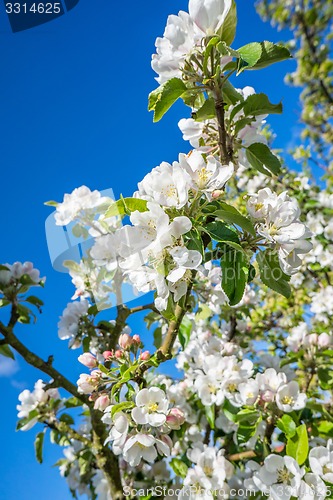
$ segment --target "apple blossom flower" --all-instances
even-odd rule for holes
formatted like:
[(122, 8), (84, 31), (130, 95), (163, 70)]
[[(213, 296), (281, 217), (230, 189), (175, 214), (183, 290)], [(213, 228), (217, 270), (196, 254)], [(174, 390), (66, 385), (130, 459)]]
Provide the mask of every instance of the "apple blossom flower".
[(305, 470), (298, 465), (295, 459), (289, 456), (282, 457), (277, 455), (272, 454), (265, 458), (263, 466), (258, 471), (254, 473), (253, 481), (258, 490), (264, 493), (264, 495), (270, 495), (271, 500), (277, 500), (283, 498), (284, 500), (288, 500), (292, 497), (300, 498), (299, 496), (299, 492), (301, 485), (301, 480), (304, 474)]
[(211, 36), (219, 31), (223, 24), (230, 10), (232, 4), (232, 0), (189, 0), (189, 14), (196, 25), (206, 34)]
[(329, 483), (333, 483), (333, 451), (332, 440), (329, 440), (326, 447), (322, 446), (318, 446), (312, 449), (309, 454), (309, 462), (312, 472), (318, 476), (324, 481)]
[(97, 495), (99, 500), (112, 500), (112, 498), (109, 486), (106, 478), (101, 470), (97, 470), (92, 479), (92, 481), (96, 495)]
[(300, 393), (298, 384), (296, 381), (292, 381), (287, 384), (280, 386), (277, 392), (276, 397), (276, 403), (279, 409), (287, 413), (288, 413), (294, 410), (298, 410), (303, 409), (306, 405), (307, 398), (306, 394)]
[(80, 376), (77, 382), (78, 388), (78, 392), (85, 394), (89, 394), (93, 392), (98, 386), (102, 377), (102, 372), (99, 370), (95, 370), (88, 374), (80, 374)]
[[(49, 389), (45, 390), (44, 388), (46, 384), (40, 379), (34, 384), (34, 390), (31, 392), (27, 389), (20, 393), (18, 397), (21, 404), (17, 405), (18, 415), (18, 419), (27, 418), (34, 410), (38, 410), (38, 408), (45, 404), (51, 399), (60, 399), (59, 393), (57, 389)], [(38, 413), (33, 417), (24, 425), (19, 428), (22, 431), (30, 430), (38, 421), (39, 417)]]
[[(75, 338), (79, 332), (80, 324), (82, 320), (87, 314), (89, 306), (89, 302), (86, 300), (80, 300), (82, 301), (70, 302), (65, 308), (58, 324), (58, 335), (61, 340), (71, 339), (75, 340)], [(72, 347), (79, 347), (79, 345), (76, 345)]]
[(124, 459), (129, 463), (131, 467), (135, 467), (139, 465), (141, 459), (143, 459), (150, 463), (153, 463), (157, 457), (157, 452), (155, 447), (156, 441), (154, 437), (149, 434), (139, 433), (135, 435), (128, 438), (124, 446), (123, 453)]
[(234, 172), (234, 166), (231, 162), (229, 165), (223, 165), (213, 156), (207, 156), (206, 161), (200, 151), (194, 151), (189, 155), (180, 155), (180, 164), (182, 167), (188, 174), (191, 179), (191, 186), (196, 190), (203, 191), (210, 200), (211, 198), (211, 193), (219, 189), (222, 189), (228, 180), (230, 179)]
[(0, 291), (5, 291), (6, 288), (16, 283), (22, 276), (27, 275), (33, 283), (37, 285), (41, 282), (40, 273), (38, 269), (34, 268), (33, 263), (29, 262), (25, 262), (23, 263), (19, 262), (15, 262), (12, 264), (3, 264), (3, 268), (4, 267), (8, 269), (0, 269)]
[(117, 258), (117, 245), (118, 247), (116, 236), (115, 234), (108, 234), (96, 238), (95, 242), (93, 246), (90, 251), (90, 255), (97, 267), (98, 266), (103, 266), (107, 271), (111, 272), (117, 269), (118, 265)]
[(144, 178), (138, 185), (138, 189), (137, 196), (141, 198), (156, 202), (163, 206), (181, 208), (188, 202), (189, 177), (179, 163), (175, 161), (172, 165), (166, 162), (162, 162), (161, 165), (155, 168), (149, 173)]
[(95, 357), (91, 354), (87, 352), (85, 353), (84, 353), (78, 357), (78, 361), (88, 368), (95, 368), (98, 364), (98, 363)]
[(166, 415), (169, 404), (164, 391), (156, 387), (150, 387), (152, 388), (140, 390), (136, 396), (136, 406), (131, 413), (133, 420), (138, 424), (143, 425), (148, 424), (154, 427), (158, 427), (164, 424), (166, 420)]

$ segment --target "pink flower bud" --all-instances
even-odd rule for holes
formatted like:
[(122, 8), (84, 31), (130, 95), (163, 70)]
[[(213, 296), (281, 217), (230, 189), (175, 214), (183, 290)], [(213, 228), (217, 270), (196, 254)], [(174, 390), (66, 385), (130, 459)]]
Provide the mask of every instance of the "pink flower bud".
[(94, 404), (94, 409), (99, 409), (97, 410), (103, 411), (109, 406), (110, 402), (108, 395), (104, 394), (104, 395), (99, 396), (96, 400)]
[(112, 357), (113, 355), (113, 351), (104, 351), (103, 354), (104, 359), (106, 360)]
[(119, 359), (123, 357), (123, 352), (120, 350), (116, 350), (114, 354), (117, 359)]
[(96, 359), (92, 354), (88, 353), (84, 353), (78, 357), (78, 361), (84, 365), (85, 366), (91, 369), (96, 367), (98, 364), (97, 360)]
[(120, 347), (124, 349), (128, 349), (132, 345), (133, 341), (129, 334), (125, 333), (123, 334), (121, 334), (118, 341)]
[(166, 420), (167, 426), (173, 430), (179, 430), (182, 424), (184, 423), (185, 419), (183, 412), (180, 409), (176, 408), (172, 408), (167, 416)]
[(133, 341), (137, 344), (141, 344), (141, 340), (140, 336), (136, 334), (136, 335), (133, 336)]
[(304, 340), (304, 345), (307, 346), (313, 346), (317, 345), (318, 339), (318, 335), (314, 333), (314, 334), (307, 335)]
[(320, 334), (318, 338), (318, 345), (320, 348), (324, 348), (328, 347), (331, 343), (331, 339), (332, 340), (331, 336), (324, 332), (325, 333)]
[(215, 190), (214, 192), (213, 190), (212, 197), (214, 199), (218, 199), (223, 193), (223, 191), (219, 190)]
[(141, 353), (140, 356), (140, 360), (146, 361), (150, 359), (150, 353), (149, 351), (145, 351)]

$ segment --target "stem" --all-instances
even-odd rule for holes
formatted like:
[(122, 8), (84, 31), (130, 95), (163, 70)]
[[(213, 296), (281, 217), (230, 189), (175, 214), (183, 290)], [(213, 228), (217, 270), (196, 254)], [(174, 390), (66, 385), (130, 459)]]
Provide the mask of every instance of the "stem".
[(224, 164), (228, 163), (232, 159), (232, 155), (228, 148), (228, 135), (225, 126), (225, 104), (223, 98), (222, 91), (217, 83), (214, 90), (215, 98), (215, 105), (216, 115), (218, 123), (219, 141), (220, 157), (221, 163)]

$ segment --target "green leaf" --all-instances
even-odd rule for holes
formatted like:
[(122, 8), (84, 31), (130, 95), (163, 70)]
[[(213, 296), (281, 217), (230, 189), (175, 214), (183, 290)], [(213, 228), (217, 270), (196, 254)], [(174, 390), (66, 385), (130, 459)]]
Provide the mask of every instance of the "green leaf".
[(214, 430), (215, 428), (215, 405), (211, 405), (209, 406), (205, 406), (205, 415), (210, 426), (210, 428)]
[(155, 329), (154, 334), (154, 345), (156, 349), (159, 349), (161, 347), (162, 341), (162, 331), (161, 327), (159, 327)]
[(247, 443), (250, 439), (252, 437), (255, 435), (257, 429), (257, 425), (244, 422), (242, 423), (241, 423), (237, 430), (237, 440), (238, 444), (243, 444)]
[(262, 173), (271, 177), (271, 173), (278, 175), (281, 170), (281, 164), (279, 159), (270, 150), (268, 146), (262, 143), (254, 143), (246, 148), (246, 155), (247, 159), (252, 166), (256, 169)]
[(296, 432), (294, 436), (289, 438), (287, 442), (286, 450), (287, 454), (296, 460), (299, 465), (302, 465), (306, 460), (308, 456), (309, 447), (308, 440), (308, 436), (306, 426), (305, 424), (300, 425), (302, 426), (297, 427)]
[(182, 95), (187, 89), (184, 83), (178, 78), (172, 78), (152, 92), (150, 93), (149, 98), (148, 111), (154, 111), (154, 117), (153, 121), (158, 122), (168, 110)]
[(64, 405), (66, 408), (70, 408), (75, 407), (82, 406), (82, 402), (78, 399), (75, 397), (71, 397), (65, 401)]
[(243, 252), (241, 252), (227, 245), (225, 245), (223, 256), (221, 257), (222, 279), (221, 284), (224, 291), (229, 299), (230, 305), (233, 306), (239, 303), (243, 297), (246, 284), (247, 284), (248, 274), (248, 264), (247, 259)]
[(59, 420), (63, 422), (64, 422), (69, 425), (73, 425), (75, 423), (74, 420), (69, 414), (64, 413), (60, 416)]
[(186, 464), (181, 460), (177, 458), (173, 458), (170, 462), (170, 465), (172, 469), (178, 477), (185, 478), (187, 474), (188, 470), (188, 468)]
[(240, 423), (245, 422), (248, 424), (253, 425), (257, 424), (259, 417), (260, 416), (258, 411), (253, 409), (247, 408), (244, 409), (239, 411), (236, 416), (235, 421), (235, 422)]
[(51, 200), (43, 203), (45, 204), (43, 205), (54, 207), (58, 207), (56, 206), (60, 203), (55, 201)]
[(204, 247), (202, 239), (199, 232), (196, 228), (192, 228), (187, 234), (188, 240), (186, 241), (186, 245), (189, 250), (195, 250), (199, 252), (203, 257), (204, 255)]
[(241, 101), (243, 101), (243, 97), (235, 88), (230, 82), (231, 81), (227, 80), (223, 83), (223, 96), (224, 100), (227, 104), (231, 104), (234, 105)]
[(326, 421), (321, 421), (318, 426), (318, 430), (320, 434), (323, 434), (331, 438), (333, 437), (333, 422), (331, 422), (324, 420)]
[(10, 304), (10, 301), (6, 299), (0, 299), (0, 308), (3, 307), (4, 307)]
[(121, 411), (130, 409), (134, 408), (135, 405), (134, 402), (129, 401), (125, 401), (114, 405), (113, 406), (111, 410), (111, 416), (113, 419), (113, 416), (117, 413)]
[(142, 199), (136, 198), (122, 198), (111, 204), (104, 215), (104, 219), (111, 217), (122, 215), (129, 215), (135, 211), (143, 212), (147, 211), (147, 201)]
[(222, 26), (219, 31), (221, 38), (227, 45), (231, 45), (234, 40), (236, 34), (237, 18), (237, 10), (235, 0), (232, 0), (232, 5)]
[(256, 42), (250, 43), (238, 49), (238, 51), (241, 57), (238, 66), (238, 74), (246, 69), (261, 69), (275, 63), (292, 58), (288, 48), (266, 41), (260, 43)]
[(39, 463), (42, 463), (43, 461), (43, 448), (44, 436), (45, 436), (44, 432), (41, 432), (37, 434), (34, 444), (35, 450), (36, 458)]
[(182, 347), (184, 349), (188, 343), (189, 342), (192, 329), (192, 323), (190, 319), (186, 316), (185, 315), (179, 327), (178, 336), (179, 340)]
[(14, 360), (15, 358), (13, 353), (11, 349), (7, 344), (2, 344), (4, 345), (0, 345), (0, 355), (10, 358)]
[(16, 430), (20, 430), (34, 418), (38, 416), (39, 414), (37, 409), (33, 409), (35, 410), (30, 411), (29, 415), (19, 420), (16, 427)]
[(263, 252), (259, 252), (257, 256), (257, 261), (259, 266), (260, 274), (261, 281), (267, 286), (273, 290), (279, 293), (287, 298), (289, 298), (291, 294), (291, 289), (289, 283), (290, 277), (285, 274), (282, 270), (280, 266), (277, 254), (273, 250), (268, 249)]
[(231, 224), (235, 224), (240, 227), (245, 231), (249, 233), (255, 237), (256, 233), (255, 229), (251, 221), (246, 217), (240, 214), (240, 212), (235, 208), (223, 202), (220, 202), (220, 208), (215, 214), (217, 217)]
[(262, 93), (258, 93), (260, 94), (255, 94), (248, 96), (246, 100), (243, 108), (245, 116), (256, 116), (266, 114), (282, 114), (282, 103), (276, 104), (272, 104), (269, 100), (266, 94)]
[(44, 302), (40, 299), (38, 297), (32, 296), (30, 296), (26, 298), (25, 301), (30, 303), (31, 304), (35, 305), (40, 312), (41, 310), (41, 308), (44, 304)]
[(216, 116), (215, 106), (215, 102), (213, 98), (209, 98), (207, 99), (206, 99), (202, 107), (197, 111), (192, 113), (192, 117), (198, 122), (206, 120), (215, 118)]
[(287, 438), (292, 438), (296, 433), (296, 425), (293, 419), (289, 415), (285, 414), (284, 416), (277, 421), (277, 427), (285, 434)]
[(333, 386), (333, 371), (323, 367), (319, 367), (317, 371), (318, 376), (319, 380), (320, 386), (323, 390), (328, 390), (332, 388)]
[(222, 222), (218, 221), (213, 222), (209, 223), (204, 227), (202, 229), (211, 236), (212, 239), (218, 242), (227, 242), (229, 241), (234, 242), (240, 245), (240, 242), (237, 233)]
[(238, 73), (245, 69), (249, 69), (255, 66), (255, 65), (259, 60), (262, 54), (262, 48), (260, 43), (256, 42), (252, 42), (238, 49), (237, 51), (240, 55), (241, 59), (239, 60)]

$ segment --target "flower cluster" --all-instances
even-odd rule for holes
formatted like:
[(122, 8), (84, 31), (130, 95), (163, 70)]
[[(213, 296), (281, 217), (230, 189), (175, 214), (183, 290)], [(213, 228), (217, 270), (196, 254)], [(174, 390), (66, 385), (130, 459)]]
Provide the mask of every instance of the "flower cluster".
[(289, 197), (286, 191), (278, 195), (272, 192), (269, 188), (265, 188), (258, 191), (258, 194), (250, 196), (247, 205), (248, 210), (252, 217), (259, 221), (257, 230), (266, 240), (276, 246), (278, 252), (280, 264), (283, 271), (289, 275), (296, 273), (301, 266), (303, 256), (312, 249), (312, 244), (307, 240), (311, 237), (311, 233), (305, 224), (299, 220), (300, 214), (300, 209), (296, 200)]

